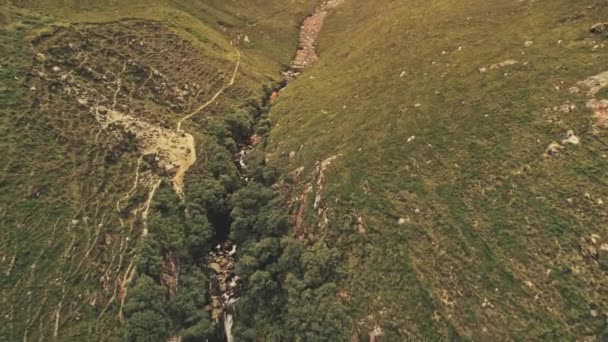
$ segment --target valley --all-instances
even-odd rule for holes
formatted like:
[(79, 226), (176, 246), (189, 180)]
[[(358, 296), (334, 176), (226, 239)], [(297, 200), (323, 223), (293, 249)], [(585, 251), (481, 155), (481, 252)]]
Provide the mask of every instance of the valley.
[(608, 3), (603, 0), (563, 0), (511, 1), (379, 0), (375, 2), (348, 0), (191, 0), (135, 1), (13, 0), (0, 4), (0, 270), (0, 341), (362, 341), (445, 340), (560, 340), (603, 341), (608, 335), (608, 232), (606, 228), (607, 107)]

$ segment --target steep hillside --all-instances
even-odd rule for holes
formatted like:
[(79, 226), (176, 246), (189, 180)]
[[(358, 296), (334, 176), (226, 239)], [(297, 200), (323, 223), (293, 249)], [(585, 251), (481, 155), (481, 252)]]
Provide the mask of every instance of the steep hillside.
[(601, 0), (448, 1), (444, 0), (233, 0), (91, 1), (61, 0), (13, 0), (0, 5), (0, 295), (0, 340), (115, 341), (224, 341), (603, 340), (608, 338), (608, 240), (607, 219), (608, 115), (608, 2)]
[[(229, 209), (221, 204), (244, 183), (233, 157), (252, 133), (252, 123), (264, 115), (267, 96), (281, 80), (280, 72), (288, 63), (297, 44), (298, 23), (314, 4), (295, 1), (287, 7), (269, 3), (243, 7), (239, 4), (171, 2), (87, 2), (17, 1), (1, 6), (1, 72), (0, 105), (2, 113), (0, 198), (2, 294), (0, 340), (146, 340), (157, 340), (170, 333), (188, 340), (222, 336), (209, 289), (210, 274), (202, 261), (217, 241), (223, 238)], [(279, 24), (286, 29), (280, 31), (273, 29)]]
[(383, 335), (387, 338), (500, 340), (507, 339), (556, 339), (599, 340), (608, 336), (606, 321), (608, 240), (606, 198), (607, 137), (604, 102), (588, 102), (604, 98), (605, 75), (580, 83), (607, 70), (606, 33), (591, 33), (591, 26), (605, 19), (608, 12), (606, 1), (443, 1), (358, 1), (346, 0), (327, 20), (319, 42), (320, 61), (301, 78), (282, 92), (269, 116), (275, 123), (268, 150), (271, 162), (287, 172), (297, 171), (300, 180), (287, 190), (294, 202), (291, 209), (297, 235), (329, 244), (347, 252), (346, 275), (339, 283), (359, 335)]

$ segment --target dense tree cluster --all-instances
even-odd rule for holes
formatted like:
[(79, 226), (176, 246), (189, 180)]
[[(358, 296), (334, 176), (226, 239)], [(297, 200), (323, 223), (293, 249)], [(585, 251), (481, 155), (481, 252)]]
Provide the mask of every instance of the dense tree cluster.
[[(138, 267), (139, 275), (129, 292), (124, 310), (126, 321), (126, 339), (130, 341), (161, 341), (173, 336), (181, 336), (183, 341), (200, 341), (216, 337), (217, 330), (204, 307), (210, 303), (210, 284), (203, 258), (207, 255), (216, 242), (227, 237), (219, 235), (229, 228), (229, 237), (238, 247), (237, 273), (242, 281), (241, 297), (236, 306), (236, 324), (234, 334), (238, 340), (253, 341), (262, 337), (272, 340), (340, 340), (349, 333), (350, 322), (347, 318), (345, 304), (337, 297), (338, 289), (336, 284), (343, 272), (344, 256), (324, 241), (306, 242), (291, 238), (290, 221), (284, 200), (271, 187), (278, 178), (277, 170), (266, 165), (264, 152), (260, 150), (250, 151), (245, 158), (246, 168), (239, 173), (235, 167), (234, 156), (240, 146), (245, 145), (252, 134), (266, 135), (270, 126), (266, 108), (251, 104), (222, 118), (212, 117), (205, 118), (202, 127), (210, 142), (205, 145), (204, 170), (201, 174), (190, 175), (186, 200), (181, 200), (166, 181), (160, 185), (152, 202), (148, 219), (149, 234), (138, 248), (139, 262)], [(172, 253), (178, 256), (181, 267), (177, 291), (173, 294), (161, 284), (166, 257)]]
[(289, 219), (284, 204), (271, 189), (257, 182), (252, 182), (232, 196), (232, 214), (231, 238), (241, 246), (237, 271), (238, 275), (243, 279), (243, 294), (237, 306), (237, 324), (235, 333), (240, 340), (251, 341), (263, 335), (272, 340), (290, 340), (313, 341), (320, 340), (339, 341), (349, 334), (350, 325), (345, 306), (337, 296), (338, 290), (335, 281), (339, 280), (343, 272), (344, 257), (338, 250), (328, 247), (325, 241), (305, 242), (289, 237)]

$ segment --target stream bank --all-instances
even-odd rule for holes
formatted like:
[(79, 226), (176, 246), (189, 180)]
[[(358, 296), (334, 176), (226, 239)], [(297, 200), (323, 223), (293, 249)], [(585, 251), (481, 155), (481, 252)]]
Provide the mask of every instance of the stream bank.
[[(237, 246), (229, 239), (231, 218), (229, 214), (225, 218), (225, 222), (216, 233), (217, 240), (216, 245), (206, 258), (206, 263), (212, 274), (212, 294), (211, 313), (213, 318), (223, 329), (217, 333), (220, 340), (230, 342), (234, 340), (232, 333), (232, 327), (237, 317), (233, 305), (239, 300), (240, 284), (240, 279), (235, 273), (235, 266), (237, 262)], [(262, 101), (262, 106), (266, 108), (276, 101), (282, 89), (292, 82), (308, 67), (318, 60), (315, 43), (321, 31), (324, 22), (330, 10), (338, 6), (344, 0), (328, 0), (319, 5), (312, 14), (303, 21), (300, 30), (298, 47), (290, 68), (282, 73), (284, 80), (277, 85)], [(242, 178), (246, 183), (252, 181), (249, 178), (246, 160), (249, 153), (254, 150), (262, 141), (262, 137), (256, 134), (252, 128), (251, 134), (245, 142), (240, 144), (234, 156), (234, 162)], [(256, 127), (264, 113), (260, 111), (255, 115), (252, 127)]]

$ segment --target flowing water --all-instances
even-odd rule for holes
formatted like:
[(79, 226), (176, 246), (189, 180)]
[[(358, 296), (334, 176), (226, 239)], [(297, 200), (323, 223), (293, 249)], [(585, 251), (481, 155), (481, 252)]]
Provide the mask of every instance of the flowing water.
[[(234, 304), (239, 300), (240, 280), (233, 271), (236, 263), (236, 246), (226, 237), (226, 241), (220, 241), (207, 258), (207, 265), (213, 272), (212, 311), (212, 317), (219, 323), (223, 325), (223, 339), (228, 342), (233, 342), (232, 327), (237, 316), (234, 310)], [(285, 81), (282, 83), (283, 87), (294, 80), (308, 67), (318, 59), (315, 43), (327, 15), (331, 9), (339, 5), (344, 0), (329, 0), (324, 2), (315, 9), (314, 13), (305, 19), (300, 29), (299, 46), (290, 69), (284, 72)], [(240, 147), (235, 156), (235, 163), (240, 172), (244, 175), (247, 167), (245, 161), (247, 154), (255, 148), (256, 140), (252, 136), (251, 142)], [(269, 103), (274, 102), (279, 95), (280, 89), (276, 89), (269, 99)], [(249, 180), (243, 176), (246, 181)]]

